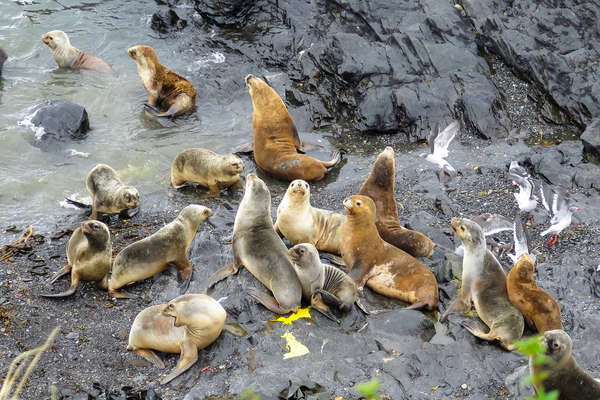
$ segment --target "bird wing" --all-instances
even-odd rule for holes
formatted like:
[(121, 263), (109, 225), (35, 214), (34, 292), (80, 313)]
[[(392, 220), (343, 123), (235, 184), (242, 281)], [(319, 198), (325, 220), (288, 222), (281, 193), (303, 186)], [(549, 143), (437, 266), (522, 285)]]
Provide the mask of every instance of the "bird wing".
[(552, 200), (553, 194), (549, 187), (545, 184), (542, 182), (540, 182), (540, 197), (541, 195), (542, 204), (547, 211), (552, 213)]
[(434, 144), (434, 149), (433, 154), (441, 158), (446, 158), (448, 155), (448, 146), (455, 136), (458, 130), (458, 123), (459, 122), (455, 121), (447, 126), (443, 131), (439, 133), (435, 139)]
[(427, 140), (429, 149), (431, 154), (434, 154), (435, 148), (435, 141), (439, 133), (439, 129), (437, 124), (433, 124), (435, 125), (431, 128), (430, 133)]
[(489, 236), (503, 231), (510, 231), (514, 229), (514, 225), (512, 221), (507, 218), (503, 216), (498, 214), (485, 213), (472, 218), (472, 220), (480, 225), (485, 236)]
[(514, 226), (513, 236), (515, 251), (515, 255), (518, 260), (521, 254), (529, 254), (527, 239), (525, 231), (523, 225), (519, 216), (515, 217)]

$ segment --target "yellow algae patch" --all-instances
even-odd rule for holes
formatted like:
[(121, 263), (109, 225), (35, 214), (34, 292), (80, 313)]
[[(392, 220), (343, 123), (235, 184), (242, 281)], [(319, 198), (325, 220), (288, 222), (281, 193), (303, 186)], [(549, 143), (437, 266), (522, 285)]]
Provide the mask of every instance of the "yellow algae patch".
[(287, 359), (304, 355), (309, 353), (309, 349), (304, 345), (298, 341), (296, 339), (292, 333), (288, 330), (285, 334), (280, 337), (286, 339), (286, 347), (290, 352), (283, 354), (283, 359)]
[(271, 321), (277, 322), (281, 322), (284, 324), (288, 325), (292, 325), (292, 322), (298, 319), (303, 318), (311, 319), (312, 318), (309, 312), (310, 306), (309, 306), (305, 308), (300, 308), (296, 313), (292, 313), (289, 317), (280, 317), (276, 319)]

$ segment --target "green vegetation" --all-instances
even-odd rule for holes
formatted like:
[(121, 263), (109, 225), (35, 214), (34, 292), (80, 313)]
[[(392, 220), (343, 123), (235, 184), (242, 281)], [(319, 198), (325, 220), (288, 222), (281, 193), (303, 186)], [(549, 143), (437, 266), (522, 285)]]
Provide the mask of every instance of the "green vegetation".
[(356, 385), (356, 390), (367, 400), (377, 400), (378, 398), (377, 394), (379, 389), (379, 381), (377, 378), (373, 378), (370, 382), (361, 383)]
[[(545, 355), (546, 350), (546, 346), (542, 340), (542, 336), (538, 334), (529, 338), (520, 340), (520, 341), (514, 343), (520, 353), (532, 359), (535, 366), (550, 365), (554, 361)], [(542, 373), (531, 375), (522, 382), (523, 387), (532, 385), (539, 388), (534, 396), (526, 398), (525, 400), (558, 400), (559, 392), (555, 390), (548, 393), (547, 394), (541, 385), (544, 379), (548, 376), (548, 372), (540, 372)]]

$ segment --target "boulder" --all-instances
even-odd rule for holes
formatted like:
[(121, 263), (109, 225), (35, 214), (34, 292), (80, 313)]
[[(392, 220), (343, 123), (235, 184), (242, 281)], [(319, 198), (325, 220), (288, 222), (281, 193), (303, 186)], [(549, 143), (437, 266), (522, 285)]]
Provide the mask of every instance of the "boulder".
[(36, 133), (34, 145), (44, 150), (51, 150), (68, 141), (84, 139), (89, 129), (89, 121), (87, 112), (84, 107), (66, 100), (59, 99), (46, 102), (35, 107), (30, 121)]
[(600, 118), (594, 118), (591, 122), (586, 128), (581, 137), (584, 145), (588, 150), (600, 155)]
[(152, 15), (151, 22), (151, 28), (156, 31), (164, 34), (168, 33), (172, 31), (178, 31), (184, 29), (188, 23), (185, 19), (181, 19), (174, 10), (171, 9), (167, 10), (161, 10), (156, 12)]

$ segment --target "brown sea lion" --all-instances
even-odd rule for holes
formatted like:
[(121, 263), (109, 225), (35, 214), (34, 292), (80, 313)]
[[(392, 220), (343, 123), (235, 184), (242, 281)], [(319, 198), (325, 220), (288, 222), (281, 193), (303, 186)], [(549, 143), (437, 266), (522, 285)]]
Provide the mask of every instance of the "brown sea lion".
[(346, 219), (340, 228), (341, 240), (341, 254), (352, 278), (361, 289), (365, 284), (374, 291), (388, 297), (396, 298), (413, 304), (406, 309), (426, 308), (431, 311), (437, 307), (439, 295), (437, 282), (432, 272), (422, 263), (407, 253), (384, 241), (379, 234), (375, 223), (376, 215), (375, 203), (368, 196), (354, 195), (344, 200), (343, 204), (346, 212)]
[(42, 42), (48, 46), (51, 51), (56, 62), (62, 68), (85, 69), (93, 70), (101, 72), (109, 72), (113, 71), (111, 66), (101, 59), (93, 55), (84, 52), (72, 46), (66, 33), (60, 30), (55, 30), (44, 34), (41, 38)]
[(221, 280), (230, 275), (237, 273), (242, 265), (273, 293), (274, 297), (253, 288), (249, 290), (249, 294), (271, 311), (280, 314), (284, 314), (291, 311), (295, 312), (301, 303), (302, 289), (286, 247), (274, 229), (270, 213), (271, 196), (267, 185), (259, 178), (251, 172), (246, 178), (246, 189), (236, 215), (233, 232), (233, 263), (222, 268), (209, 277), (204, 286), (208, 289)]
[(342, 214), (330, 211), (312, 207), (310, 203), (310, 188), (308, 183), (302, 180), (294, 180), (289, 186), (277, 210), (277, 220), (275, 224), (275, 230), (289, 240), (292, 244), (311, 243), (319, 250), (336, 254), (340, 254), (340, 240), (339, 229), (345, 218)]
[(222, 332), (226, 318), (226, 312), (216, 300), (204, 294), (188, 294), (177, 297), (166, 304), (156, 305), (146, 308), (137, 315), (131, 327), (127, 350), (131, 350), (152, 363), (159, 368), (165, 368), (162, 361), (152, 350), (170, 353), (180, 353), (180, 359), (175, 369), (161, 380), (161, 384), (166, 384), (190, 368), (198, 360), (198, 350), (206, 347), (216, 340)]
[(114, 261), (109, 282), (109, 293), (112, 297), (121, 298), (128, 298), (132, 295), (117, 290), (128, 284), (148, 278), (168, 268), (172, 263), (179, 273), (181, 280), (181, 292), (187, 291), (192, 274), (192, 265), (187, 256), (187, 251), (195, 235), (199, 225), (207, 219), (213, 212), (207, 207), (192, 204), (185, 207), (174, 220), (150, 236), (127, 246), (117, 255)]
[(67, 265), (57, 272), (48, 282), (50, 285), (62, 276), (70, 272), (71, 274), (71, 283), (70, 287), (67, 291), (56, 294), (40, 294), (44, 297), (65, 297), (74, 294), (79, 284), (79, 280), (88, 281), (96, 281), (99, 287), (106, 289), (108, 288), (108, 274), (110, 269), (112, 254), (112, 249), (109, 229), (105, 224), (99, 221), (90, 220), (82, 222), (80, 226), (74, 230), (67, 244), (66, 255), (67, 253)]
[(593, 378), (579, 366), (572, 353), (572, 341), (569, 335), (562, 330), (557, 329), (544, 332), (542, 340), (546, 346), (546, 355), (554, 361), (549, 365), (535, 365), (532, 358), (530, 358), (529, 365), (531, 374), (548, 373), (547, 377), (543, 380), (542, 385), (546, 393), (555, 390), (559, 391), (559, 400), (596, 400), (600, 399), (600, 381)]
[(349, 311), (358, 298), (358, 290), (355, 282), (345, 273), (336, 267), (326, 264), (322, 264), (319, 258), (319, 254), (315, 246), (309, 243), (300, 243), (289, 249), (289, 254), (302, 287), (303, 298), (307, 301), (310, 301), (312, 307), (316, 308), (329, 318), (335, 321), (336, 319), (330, 312), (329, 305), (333, 306), (344, 312)]
[(114, 169), (107, 165), (103, 164), (98, 164), (89, 173), (86, 180), (86, 187), (92, 199), (92, 212), (89, 219), (97, 219), (99, 212), (108, 214), (121, 213), (123, 217), (128, 217), (127, 210), (134, 209), (139, 206), (139, 195), (137, 190), (132, 186), (127, 186), (122, 183)]
[(296, 127), (285, 105), (279, 95), (261, 79), (249, 74), (245, 79), (246, 85), (252, 98), (253, 108), (253, 141), (254, 157), (257, 164), (261, 169), (279, 179), (289, 181), (297, 179), (302, 179), (306, 181), (319, 180), (324, 177), (328, 169), (336, 165), (341, 159), (341, 153), (337, 152), (331, 161), (321, 161), (298, 152), (303, 150)]
[(563, 329), (561, 318), (561, 310), (556, 300), (550, 295), (536, 285), (534, 277), (534, 262), (528, 254), (524, 253), (520, 257), (517, 262), (510, 271), (507, 278), (507, 290), (510, 301), (523, 315), (527, 324), (531, 327), (535, 327), (540, 333), (551, 330), (559, 329)]
[(196, 91), (193, 85), (187, 80), (174, 72), (167, 67), (159, 63), (156, 53), (152, 47), (143, 45), (138, 45), (128, 49), (128, 53), (132, 59), (136, 60), (139, 76), (149, 95), (148, 101), (145, 105), (146, 110), (156, 117), (176, 117), (192, 110), (196, 102)]
[(243, 186), (240, 175), (244, 170), (244, 163), (239, 157), (233, 154), (220, 155), (207, 149), (197, 148), (192, 148), (184, 151), (178, 154), (173, 162), (171, 170), (171, 183), (174, 188), (180, 188), (187, 182), (194, 182), (209, 189), (208, 197), (215, 197), (219, 196), (221, 190), (230, 186), (236, 189), (243, 189)]
[(402, 250), (416, 257), (430, 257), (433, 253), (436, 244), (424, 234), (411, 230), (407, 229), (400, 225), (396, 203), (394, 195), (395, 171), (395, 165), (394, 150), (388, 146), (378, 157), (369, 176), (360, 189), (358, 194), (370, 197), (375, 203), (377, 212), (376, 219), (376, 225), (379, 233), (383, 240)]
[(508, 297), (505, 272), (500, 264), (486, 246), (485, 236), (481, 228), (477, 223), (465, 218), (453, 218), (450, 225), (461, 240), (464, 247), (462, 278), (462, 283), (459, 294), (442, 316), (441, 321), (445, 319), (450, 312), (465, 312), (470, 311), (473, 303), (480, 319), (490, 328), (488, 333), (484, 333), (479, 324), (472, 320), (464, 323), (462, 325), (474, 335), (482, 339), (490, 341), (498, 340), (503, 348), (510, 350), (514, 349), (513, 342), (521, 338), (524, 328), (524, 323), (522, 313), (512, 305)]

